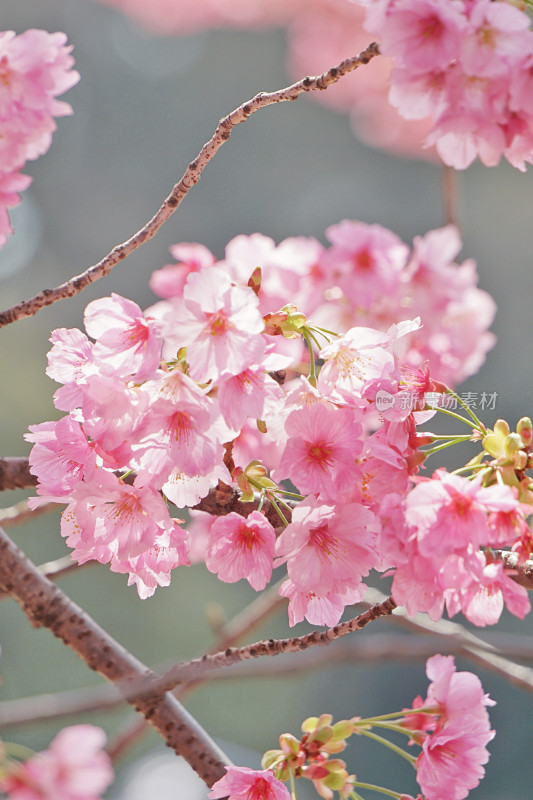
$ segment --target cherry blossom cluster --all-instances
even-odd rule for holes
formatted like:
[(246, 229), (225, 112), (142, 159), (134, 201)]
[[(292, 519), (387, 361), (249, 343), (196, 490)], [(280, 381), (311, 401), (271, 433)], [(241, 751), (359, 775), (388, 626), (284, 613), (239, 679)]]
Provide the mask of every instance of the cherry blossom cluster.
[[(305, 720), (302, 726), (303, 735), (300, 739), (288, 733), (280, 735), (280, 749), (267, 751), (263, 757), (261, 770), (229, 766), (225, 776), (214, 785), (209, 795), (213, 800), (224, 797), (233, 800), (290, 800), (291, 795), (284, 782), (301, 778), (311, 780), (320, 798), (332, 800), (337, 793), (338, 800), (348, 800), (362, 797), (355, 791), (360, 788), (367, 789), (403, 800), (414, 800), (410, 795), (395, 792), (387, 788), (360, 782), (355, 775), (349, 775), (344, 760), (334, 757), (346, 748), (348, 738), (354, 734), (374, 736), (371, 729), (380, 727), (385, 735), (394, 731), (408, 736), (410, 745), (417, 745), (422, 749), (417, 758), (400, 749), (402, 756), (411, 761), (416, 771), (416, 779), (423, 793), (418, 800), (464, 800), (484, 775), (484, 765), (490, 757), (486, 746), (494, 737), (486, 707), (495, 704), (483, 691), (480, 681), (473, 673), (456, 671), (453, 658), (437, 655), (427, 660), (426, 670), (430, 683), (425, 700), (418, 696), (409, 710), (364, 719), (357, 717), (332, 724), (332, 715), (325, 714)], [(373, 739), (389, 747), (389, 741), (381, 736)]]
[(13, 31), (0, 32), (0, 125), (2, 132), (0, 139), (0, 246), (4, 244), (8, 236), (12, 231), (7, 210), (20, 202), (19, 192), (27, 188), (32, 179), (20, 172), (26, 162), (37, 158), (48, 150), (56, 124), (54, 118), (70, 114), (72, 110), (68, 103), (57, 100), (57, 96), (67, 91), (79, 80), (79, 75), (73, 68), (74, 60), (70, 54), (72, 47), (66, 45), (67, 36), (63, 33), (48, 33), (42, 30), (30, 29), (17, 36)]
[(187, 276), (208, 266), (222, 267), (235, 283), (246, 283), (254, 266), (260, 264), (263, 269), (259, 308), (265, 314), (283, 306), (288, 298), (318, 325), (342, 333), (356, 325), (386, 330), (398, 321), (421, 316), (424, 325), (404, 335), (402, 347), (402, 361), (416, 369), (427, 363), (442, 382), (456, 385), (477, 372), (495, 341), (494, 335), (489, 332), (496, 310), (494, 300), (477, 286), (476, 263), (470, 258), (460, 264), (455, 262), (462, 246), (458, 230), (452, 224), (415, 238), (411, 249), (396, 234), (380, 225), (344, 220), (327, 228), (325, 234), (329, 243), (326, 247), (314, 237), (291, 237), (276, 245), (272, 239), (259, 233), (234, 237), (226, 246), (224, 259), (220, 262), (204, 245), (178, 244), (170, 248), (176, 263), (167, 265), (152, 275), (149, 285), (155, 294), (171, 303), (181, 295)]
[[(494, 312), (491, 299), (476, 287), (474, 264), (452, 264), (460, 243), (452, 226), (417, 239), (411, 252), (395, 235), (379, 226), (345, 221), (326, 231), (332, 245), (326, 249), (314, 239), (291, 238), (278, 245), (260, 234), (232, 239), (221, 262), (200, 244), (176, 244), (171, 250), (178, 263), (155, 272), (150, 285), (163, 299), (143, 313), (137, 304), (116, 294), (89, 303), (85, 312), (85, 333), (73, 328), (53, 332), (47, 374), (61, 384), (53, 399), (63, 418), (30, 427), (30, 468), (39, 480), (33, 507), (45, 501), (66, 503), (60, 527), (79, 564), (94, 559), (126, 575), (143, 598), (169, 582), (172, 569), (200, 559), (225, 582), (245, 579), (259, 592), (271, 580), (273, 569), (284, 566), (287, 576), (279, 592), (289, 600), (289, 623), (337, 624), (346, 606), (360, 601), (366, 587), (362, 580), (373, 570), (393, 572), (393, 595), (411, 613), (426, 611), (434, 618), (461, 610), (477, 625), (496, 623), (504, 604), (521, 618), (529, 609), (527, 594), (497, 563), (490, 564), (479, 548), (523, 541), (528, 496), (521, 496), (511, 480), (529, 457), (528, 425), (520, 425), (515, 468), (502, 472), (510, 446), (475, 418), (473, 436), (487, 442), (485, 473), (469, 478), (438, 471), (430, 480), (417, 474), (427, 454), (419, 449), (437, 439), (417, 428), (437, 412), (426, 404), (426, 396), (451, 391), (431, 377), (430, 364), (458, 378), (477, 367), (492, 339), (485, 329)], [(190, 511), (194, 521), (187, 531), (168, 508), (193, 509), (219, 485), (260, 506), (245, 518), (234, 512), (223, 515)], [(428, 334), (417, 317), (405, 319), (407, 308), (430, 318)], [(277, 526), (262, 511), (267, 500), (277, 512)], [(470, 359), (459, 368), (468, 340)]]
[(533, 107), (531, 101), (533, 53), (533, 34), (530, 17), (514, 3), (503, 0), (451, 0), (445, 3), (434, 0), (358, 0), (367, 7), (366, 30), (379, 37), (382, 52), (393, 59), (394, 67), (391, 77), (390, 101), (405, 119), (433, 118), (433, 126), (426, 143), (434, 144), (443, 162), (458, 169), (466, 168), (478, 157), (487, 166), (495, 166), (503, 155), (513, 166), (523, 171), (533, 160)]
[(4, 793), (9, 800), (98, 800), (113, 780), (114, 775), (109, 756), (104, 752), (106, 737), (103, 729), (87, 724), (83, 724), (65, 728), (54, 738), (47, 750), (36, 753), (28, 759), (22, 762), (9, 758), (10, 743), (2, 743), (2, 760), (0, 760), (0, 792)]

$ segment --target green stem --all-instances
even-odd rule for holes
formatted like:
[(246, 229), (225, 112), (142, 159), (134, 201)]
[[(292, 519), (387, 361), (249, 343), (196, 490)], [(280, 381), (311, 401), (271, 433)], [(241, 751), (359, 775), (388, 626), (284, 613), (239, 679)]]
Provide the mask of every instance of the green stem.
[(290, 792), (292, 800), (298, 800), (294, 774), (293, 773), (292, 771), (289, 771)]
[(319, 326), (313, 325), (312, 328), (317, 331), (321, 331), (319, 332), (324, 333), (337, 337), (340, 335), (336, 332), (334, 332)]
[(468, 414), (475, 423), (476, 427), (483, 433), (486, 434), (486, 428), (481, 421), (469, 406), (461, 399), (462, 398), (450, 389), (447, 394), (457, 400), (462, 407)]
[(273, 496), (269, 497), (271, 503), (280, 517), (285, 526), (288, 526), (289, 524), (285, 516), (279, 507), (278, 503), (276, 501)]
[(390, 722), (373, 722), (372, 725), (374, 727), (379, 727), (383, 729), (399, 733), (405, 735), (409, 738), (411, 738), (413, 732), (406, 728), (401, 725)]
[(361, 735), (365, 736), (387, 747), (406, 760), (412, 765), (416, 762), (416, 758), (388, 740), (370, 731), (362, 729), (361, 731)]
[(457, 441), (453, 440), (438, 445), (428, 450), (424, 450), (422, 451), (425, 455), (427, 457), (436, 453), (453, 445), (458, 443)]
[(442, 440), (446, 440), (450, 439), (454, 440), (463, 441), (471, 440), (472, 436), (469, 434), (454, 434), (456, 435), (449, 434), (445, 434), (439, 435), (435, 434), (431, 434), (433, 441)]
[(438, 412), (449, 416), (453, 418), (462, 422), (470, 427), (471, 427), (471, 422), (461, 415), (447, 409), (437, 406), (432, 410), (437, 410)]
[(276, 499), (277, 499), (277, 502), (284, 506), (286, 509), (292, 512), (292, 508), (291, 507), (283, 498), (278, 496)]
[(487, 462), (477, 464), (464, 466), (453, 471), (451, 474), (462, 474), (460, 473), (471, 471), (483, 469), (488, 467)]
[(302, 329), (302, 336), (308, 347), (310, 356), (310, 361), (309, 374), (308, 379), (312, 386), (316, 387), (316, 367), (312, 345), (311, 338), (307, 329)]
[(379, 793), (381, 793), (387, 796), (395, 798), (398, 800), (401, 798), (401, 794), (397, 792), (387, 789), (383, 787), (367, 783), (356, 781), (353, 784), (359, 788), (367, 789)]
[(430, 706), (413, 709), (406, 709), (398, 711), (359, 720), (353, 722), (355, 728), (359, 725), (364, 726), (367, 724), (372, 724), (377, 721), (384, 721), (396, 718), (402, 718), (406, 716), (418, 714), (433, 714), (440, 713), (440, 710), (437, 706), (429, 707)]
[(279, 487), (278, 486), (277, 492), (282, 494), (288, 497), (290, 497), (294, 498), (298, 500), (302, 500), (306, 498), (303, 495), (285, 490), (283, 488)]

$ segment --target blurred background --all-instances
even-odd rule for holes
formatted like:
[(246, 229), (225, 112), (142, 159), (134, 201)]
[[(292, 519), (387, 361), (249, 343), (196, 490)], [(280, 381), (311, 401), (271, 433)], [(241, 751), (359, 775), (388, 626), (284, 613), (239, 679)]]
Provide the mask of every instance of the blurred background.
[[(29, 28), (66, 31), (82, 81), (63, 98), (72, 104), (75, 115), (60, 120), (49, 153), (23, 170), (35, 179), (11, 217), (17, 233), (0, 252), (0, 306), (4, 308), (77, 275), (131, 235), (150, 218), (216, 127), (218, 120), (258, 91), (279, 89), (289, 83), (285, 32), (281, 29), (200, 31), (184, 37), (154, 35), (112, 8), (90, 0), (2, 0), (0, 28), (20, 33)], [(444, 224), (442, 170), (430, 161), (399, 157), (360, 143), (353, 135), (347, 115), (306, 98), (262, 110), (234, 132), (185, 201), (156, 237), (86, 291), (2, 330), (0, 344), (0, 453), (4, 456), (25, 456), (29, 449), (22, 437), (30, 424), (58, 418), (51, 399), (55, 386), (44, 374), (51, 330), (82, 325), (83, 308), (91, 299), (117, 291), (145, 307), (155, 300), (147, 285), (151, 272), (169, 262), (168, 246), (181, 241), (204, 243), (221, 259), (226, 242), (238, 234), (260, 232), (279, 241), (291, 235), (312, 235), (323, 241), (325, 227), (346, 218), (385, 225), (406, 241)], [(531, 375), (532, 209), (532, 173), (521, 174), (506, 164), (489, 170), (477, 164), (457, 176), (464, 257), (477, 259), (481, 287), (494, 295), (499, 309), (493, 329), (499, 340), (480, 373), (460, 389), (498, 394), (497, 408), (485, 421), (504, 416), (513, 425), (520, 416), (530, 414)], [(415, 694), (425, 694), (424, 660), (414, 657), (411, 663), (329, 663), (327, 670), (211, 682), (186, 698), (187, 707), (241, 765), (258, 766), (259, 753), (276, 745), (279, 732), (297, 732), (304, 717), (330, 711), (336, 718), (383, 713), (410, 704)], [(201, 566), (175, 571), (170, 589), (159, 589), (154, 597), (142, 602), (123, 577), (96, 565), (60, 580), (61, 587), (137, 657), (154, 667), (201, 654), (213, 643), (212, 617), (230, 618), (254, 598), (248, 586), (222, 584)], [(32, 631), (22, 612), (10, 601), (0, 603), (2, 700), (98, 684), (100, 680), (46, 631)], [(529, 762), (531, 739), (523, 724), (533, 709), (533, 699), (480, 670), (483, 686), (499, 704), (490, 713), (497, 732), (485, 781), (470, 796), (476, 800), (526, 800), (531, 796)], [(188, 769), (167, 753), (155, 734), (148, 734), (121, 760), (119, 779), (108, 795), (115, 800), (136, 800), (141, 797), (201, 799), (205, 794)], [(347, 752), (348, 766), (360, 779), (416, 793), (408, 765), (359, 740)], [(67, 553), (59, 532), (58, 513), (12, 530), (16, 542), (39, 564)], [(5, 737), (42, 750), (64, 721), (9, 730)], [(289, 635), (284, 608), (250, 635), (248, 640)], [(83, 718), (104, 726), (112, 739), (131, 714), (125, 709)], [(528, 634), (533, 624), (504, 616), (503, 629)], [(381, 621), (362, 636), (372, 637), (395, 627)], [(28, 495), (11, 491), (2, 498), (6, 506)], [(309, 629), (303, 623), (292, 630), (297, 636)]]

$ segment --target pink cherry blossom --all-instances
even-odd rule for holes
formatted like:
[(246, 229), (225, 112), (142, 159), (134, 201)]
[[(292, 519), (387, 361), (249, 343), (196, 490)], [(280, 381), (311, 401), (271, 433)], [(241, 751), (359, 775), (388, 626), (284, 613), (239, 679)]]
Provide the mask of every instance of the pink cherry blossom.
[(441, 582), (448, 587), (445, 592), (446, 606), (450, 617), (461, 611), (470, 622), (479, 627), (496, 624), (499, 620), (505, 606), (514, 615), (522, 619), (528, 614), (531, 609), (527, 590), (515, 582), (500, 563), (487, 564), (482, 553), (477, 552), (466, 558), (451, 558), (443, 565)]
[(360, 470), (355, 461), (362, 450), (362, 427), (353, 410), (316, 403), (309, 407), (293, 411), (287, 419), (285, 427), (288, 439), (280, 464), (273, 474), (274, 478), (277, 482), (289, 477), (304, 494), (319, 493), (324, 500), (333, 500), (339, 495), (353, 487), (354, 482), (360, 480)]
[(351, 588), (339, 593), (333, 592), (322, 595), (317, 594), (312, 591), (300, 591), (289, 578), (281, 586), (279, 592), (282, 597), (286, 597), (289, 601), (288, 612), (289, 623), (291, 627), (305, 619), (313, 625), (324, 625), (331, 627), (338, 623), (346, 606), (355, 604), (361, 601), (367, 588), (363, 582), (356, 588)]
[(9, 217), (8, 209), (17, 206), (21, 201), (19, 192), (24, 191), (30, 184), (32, 180), (31, 176), (23, 175), (16, 171), (9, 172), (0, 169), (0, 247), (6, 243), (8, 237), (13, 231)]
[(187, 358), (191, 378), (203, 383), (216, 379), (223, 372), (235, 375), (243, 371), (251, 363), (257, 363), (263, 354), (265, 345), (262, 335), (264, 324), (258, 309), (258, 301), (254, 291), (246, 286), (233, 286), (228, 276), (216, 266), (189, 274), (183, 294), (183, 300), (178, 301), (166, 317), (166, 335), (169, 341), (175, 343), (177, 349), (187, 346)]
[(247, 418), (264, 419), (266, 404), (281, 406), (283, 399), (283, 392), (279, 384), (266, 373), (264, 367), (257, 365), (253, 365), (237, 375), (222, 375), (218, 383), (218, 398), (221, 412), (227, 424), (239, 432)]
[(496, 486), (483, 487), (479, 479), (471, 480), (439, 470), (434, 474), (433, 479), (418, 484), (408, 495), (406, 507), (406, 519), (409, 525), (416, 526), (420, 552), (424, 556), (433, 558), (445, 556), (455, 552), (465, 551), (469, 544), (480, 546), (490, 539), (488, 524), (488, 511), (512, 511), (518, 504), (510, 486)]
[(174, 469), (189, 476), (210, 474), (217, 462), (223, 460), (219, 442), (227, 440), (223, 431), (221, 439), (212, 428), (215, 421), (216, 407), (212, 400), (186, 375), (177, 369), (163, 375), (160, 379), (148, 382), (143, 388), (150, 411), (140, 420), (133, 451), (133, 460), (143, 477), (153, 485), (163, 486)]
[(113, 771), (110, 760), (103, 749), (106, 739), (104, 730), (91, 725), (83, 724), (64, 728), (52, 741), (48, 749), (37, 753), (4, 777), (0, 778), (0, 791), (6, 792), (11, 800), (98, 800), (113, 780)]
[(215, 262), (215, 257), (204, 245), (195, 243), (181, 243), (170, 246), (170, 251), (177, 263), (168, 265), (152, 273), (149, 283), (151, 290), (158, 296), (166, 299), (181, 296), (188, 276), (191, 272), (199, 271), (204, 268), (214, 266)]
[(406, 263), (408, 255), (408, 249), (395, 234), (379, 225), (372, 225), (345, 220), (326, 229), (326, 235), (332, 246), (326, 253), (323, 260), (327, 268), (328, 262), (333, 261), (339, 275), (338, 283), (348, 298), (355, 304), (366, 307), (382, 294), (393, 294), (398, 288), (402, 270)]
[(457, 169), (464, 169), (478, 157), (486, 166), (495, 166), (503, 155), (521, 170), (533, 161), (532, 136), (533, 118), (514, 103), (510, 90), (517, 73), (533, 51), (533, 36), (527, 14), (510, 3), (475, 0), (467, 3), (454, 0), (444, 4), (431, 0), (392, 0), (371, 4), (360, 0), (367, 8), (367, 28), (381, 36), (381, 51), (392, 58), (395, 66), (391, 76), (390, 100), (407, 119), (431, 115), (434, 125), (425, 142), (435, 146), (442, 160)]
[(88, 304), (85, 311), (84, 320), (87, 333), (97, 341), (92, 356), (105, 362), (117, 377), (125, 377), (141, 381), (152, 377), (160, 363), (162, 342), (160, 333), (161, 323), (145, 317), (137, 304), (114, 293), (109, 297), (95, 300)]
[(70, 54), (72, 48), (66, 45), (67, 36), (63, 33), (48, 33), (42, 30), (30, 29), (17, 36), (12, 30), (0, 33), (0, 116), (3, 134), (0, 143), (0, 170), (5, 172), (20, 168), (28, 160), (32, 160), (43, 154), (49, 148), (52, 134), (56, 127), (54, 117), (72, 113), (72, 108), (66, 103), (55, 100), (56, 96), (68, 90), (79, 80), (79, 74), (72, 69), (74, 60)]
[(350, 588), (355, 589), (377, 563), (376, 536), (379, 526), (374, 514), (362, 505), (351, 503), (335, 506), (322, 505), (311, 496), (294, 508), (291, 522), (276, 541), (276, 554), (279, 558), (279, 563), (286, 563), (289, 578), (299, 591), (312, 592), (318, 596), (334, 593), (338, 594)]
[[(43, 499), (53, 499), (59, 503), (62, 497), (67, 502), (72, 490), (84, 476), (89, 476), (96, 468), (96, 455), (79, 423), (68, 415), (55, 422), (47, 422), (29, 427), (30, 433), (23, 435), (25, 439), (34, 443), (29, 459), (30, 471), (37, 476), (39, 481), (37, 491)], [(36, 506), (35, 497), (32, 501), (32, 507)]]
[(228, 800), (291, 800), (289, 791), (285, 785), (275, 777), (271, 770), (254, 770), (244, 767), (227, 766), (226, 775), (215, 783), (207, 796), (212, 800), (217, 800), (222, 797)]
[(395, 24), (386, 25), (383, 33), (382, 46), (385, 52), (393, 57), (395, 65), (401, 67), (406, 65), (414, 72), (424, 72), (429, 68), (436, 70), (447, 67), (458, 55), (462, 39), (461, 35), (467, 25), (467, 20), (464, 14), (464, 6), (461, 0), (450, 0), (444, 4), (437, 0), (396, 0), (390, 12)]
[(72, 109), (67, 103), (56, 100), (56, 96), (66, 91), (79, 80), (79, 74), (72, 69), (75, 60), (69, 55), (73, 47), (66, 46), (66, 35), (62, 33), (51, 34), (41, 30), (30, 29), (17, 36), (13, 31), (0, 32), (0, 126), (2, 133), (0, 140), (0, 248), (12, 232), (7, 209), (20, 203), (19, 192), (24, 190), (31, 182), (31, 177), (18, 173), (27, 160), (34, 160), (48, 150), (52, 135), (56, 128), (54, 118), (72, 113)]
[(427, 674), (432, 682), (429, 687), (425, 705), (439, 710), (435, 730), (425, 737), (422, 744), (422, 752), (416, 761), (417, 779), (425, 796), (435, 800), (464, 800), (471, 789), (477, 786), (485, 771), (483, 765), (490, 759), (486, 746), (496, 734), (491, 730), (486, 706), (495, 704), (483, 692), (479, 679), (470, 672), (456, 672), (453, 658), (437, 655), (427, 661)]
[(209, 543), (206, 555), (206, 565), (209, 570), (217, 574), (221, 581), (232, 583), (245, 578), (256, 591), (263, 590), (271, 578), (276, 537), (274, 529), (261, 512), (253, 511), (246, 519), (233, 512), (225, 516), (219, 517), (211, 525), (209, 533)]
[(129, 573), (128, 586), (136, 585), (138, 595), (142, 599), (152, 596), (158, 586), (169, 586), (171, 579), (170, 572), (178, 566), (189, 565), (189, 561), (184, 532), (178, 525), (184, 520), (174, 520), (175, 527), (167, 530), (156, 537), (153, 547), (137, 556), (123, 560), (116, 558), (112, 558), (110, 565), (111, 572)]
[(73, 500), (62, 515), (61, 532), (67, 539), (67, 544), (76, 548), (72, 556), (82, 563), (91, 558), (106, 563), (115, 557), (120, 560), (130, 559), (140, 555), (155, 546), (161, 536), (174, 532), (176, 521), (170, 518), (167, 507), (159, 492), (152, 488), (141, 484), (138, 479), (131, 485), (125, 484), (112, 473), (99, 470), (91, 482), (79, 483), (72, 493)]

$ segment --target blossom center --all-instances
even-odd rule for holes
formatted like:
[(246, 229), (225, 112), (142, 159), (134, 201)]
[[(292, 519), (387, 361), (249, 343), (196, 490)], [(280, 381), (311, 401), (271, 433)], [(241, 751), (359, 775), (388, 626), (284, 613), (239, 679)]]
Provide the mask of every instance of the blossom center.
[(218, 337), (225, 335), (227, 331), (231, 329), (232, 325), (229, 319), (224, 314), (222, 311), (218, 311), (218, 312), (207, 314), (207, 323), (204, 329), (207, 334), (211, 336)]
[(8, 57), (4, 55), (0, 60), (0, 82), (5, 88), (9, 89), (11, 86), (11, 84), (13, 73), (9, 66)]
[(129, 344), (129, 347), (143, 345), (148, 340), (149, 332), (148, 326), (142, 320), (134, 320), (134, 322), (124, 331), (123, 336), (124, 341)]
[(333, 464), (332, 454), (333, 448), (331, 444), (324, 441), (320, 441), (308, 445), (307, 454), (308, 461), (324, 468)]
[(188, 444), (192, 438), (192, 435), (194, 428), (193, 422), (189, 414), (182, 412), (177, 412), (170, 418), (169, 422), (168, 429), (174, 437), (177, 443), (182, 444)]
[(271, 800), (272, 794), (270, 784), (263, 778), (259, 778), (249, 790), (247, 794), (247, 800)]
[(426, 39), (439, 38), (443, 30), (443, 26), (441, 20), (436, 15), (432, 15), (420, 21), (421, 36)]
[(373, 268), (374, 264), (374, 259), (373, 257), (367, 248), (360, 250), (355, 256), (354, 261), (356, 267), (363, 271), (369, 271)]
[(338, 541), (332, 536), (327, 524), (322, 524), (310, 530), (310, 541), (320, 555), (329, 556), (334, 555), (339, 549)]

